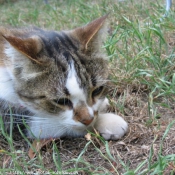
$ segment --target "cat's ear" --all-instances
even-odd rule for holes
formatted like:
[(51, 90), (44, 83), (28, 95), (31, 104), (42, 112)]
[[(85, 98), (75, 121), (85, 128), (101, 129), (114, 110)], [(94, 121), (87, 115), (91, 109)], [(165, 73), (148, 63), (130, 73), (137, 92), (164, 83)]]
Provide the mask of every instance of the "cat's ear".
[(29, 58), (30, 59), (38, 63), (40, 63), (37, 59), (37, 54), (41, 51), (42, 47), (42, 44), (39, 38), (40, 37), (35, 36), (28, 38), (24, 38), (16, 36), (4, 35), (3, 36), (6, 40), (7, 41), (8, 41), (11, 46), (12, 46), (18, 51)]
[(105, 36), (106, 36), (107, 30), (106, 18), (109, 16), (107, 15), (104, 16), (99, 18), (82, 27), (76, 28), (77, 29), (73, 30), (73, 34), (77, 39), (78, 37), (79, 42), (83, 45), (84, 49), (87, 50), (90, 48), (95, 48), (97, 49), (102, 46), (102, 43)]

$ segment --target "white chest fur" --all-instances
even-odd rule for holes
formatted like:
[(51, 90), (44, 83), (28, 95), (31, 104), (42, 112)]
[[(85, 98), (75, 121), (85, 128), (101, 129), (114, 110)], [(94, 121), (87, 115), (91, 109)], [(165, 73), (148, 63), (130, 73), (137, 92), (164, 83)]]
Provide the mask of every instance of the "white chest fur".
[(18, 103), (18, 97), (15, 93), (13, 86), (13, 82), (12, 79), (9, 74), (6, 68), (2, 67), (0, 67), (0, 98), (6, 101), (8, 101), (15, 104)]

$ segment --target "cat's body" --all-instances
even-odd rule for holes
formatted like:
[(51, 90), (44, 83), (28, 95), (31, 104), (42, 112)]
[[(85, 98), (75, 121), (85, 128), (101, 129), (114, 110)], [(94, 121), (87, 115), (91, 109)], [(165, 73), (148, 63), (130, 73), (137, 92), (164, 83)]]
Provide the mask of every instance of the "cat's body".
[(26, 123), (29, 125), (28, 136), (42, 138), (56, 138), (64, 136), (82, 136), (94, 126), (106, 139), (117, 139), (124, 135), (127, 130), (127, 123), (120, 117), (114, 114), (104, 113), (109, 101), (105, 98), (106, 92), (106, 86), (108, 78), (107, 62), (106, 55), (101, 52), (102, 40), (105, 30), (105, 21), (106, 17), (104, 16), (92, 22), (85, 26), (69, 31), (58, 32), (52, 31), (47, 31), (37, 28), (25, 29), (0, 29), (0, 97), (1, 101), (0, 106), (0, 111), (4, 121), (9, 121), (9, 117), (8, 113), (9, 107), (13, 108), (12, 116), (16, 119), (21, 119), (22, 113)]

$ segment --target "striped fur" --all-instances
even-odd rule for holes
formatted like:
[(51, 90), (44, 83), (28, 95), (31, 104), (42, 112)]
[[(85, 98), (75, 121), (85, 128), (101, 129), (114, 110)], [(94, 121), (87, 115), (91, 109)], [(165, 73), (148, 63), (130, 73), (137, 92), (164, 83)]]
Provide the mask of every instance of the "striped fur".
[[(106, 56), (101, 50), (103, 40), (102, 37), (106, 31), (106, 15), (93, 21), (85, 26), (73, 30), (60, 32), (43, 30), (35, 27), (28, 29), (10, 29), (0, 28), (0, 45), (1, 49), (0, 58), (0, 97), (1, 101), (0, 111), (5, 121), (9, 121), (6, 114), (10, 105), (14, 109), (12, 115), (17, 122), (20, 123), (20, 112), (24, 114), (23, 117), (29, 126), (28, 136), (33, 137), (44, 138), (68, 136), (82, 136), (98, 122), (100, 113), (108, 104), (105, 97), (107, 90), (108, 73)], [(112, 120), (123, 122), (119, 134), (120, 138), (127, 130), (127, 123), (118, 116)], [(100, 128), (102, 134), (104, 132), (101, 129), (105, 123), (101, 122), (100, 127), (98, 124), (96, 129)], [(115, 138), (110, 136), (116, 134), (111, 132), (106, 139)]]

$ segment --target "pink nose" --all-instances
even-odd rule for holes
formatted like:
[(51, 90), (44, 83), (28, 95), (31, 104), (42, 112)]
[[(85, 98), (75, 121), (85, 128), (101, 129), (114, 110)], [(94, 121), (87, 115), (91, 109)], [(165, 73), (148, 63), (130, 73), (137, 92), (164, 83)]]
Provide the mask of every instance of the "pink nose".
[(83, 105), (81, 105), (74, 109), (74, 117), (75, 121), (81, 122), (81, 123), (85, 125), (89, 125), (91, 122), (92, 124), (92, 122), (94, 118), (94, 114), (90, 114), (94, 112), (90, 111), (89, 110), (87, 106), (82, 104)]
[(89, 119), (84, 119), (79, 121), (85, 125), (89, 125), (91, 122), (92, 124), (93, 118), (87, 118)]

